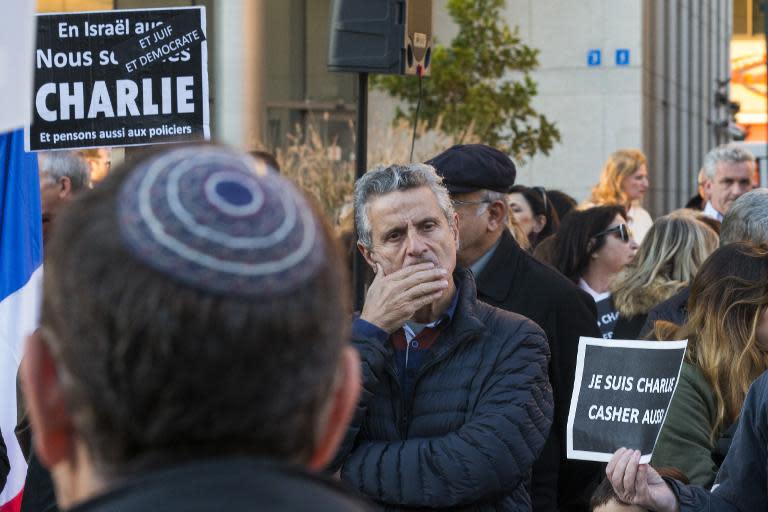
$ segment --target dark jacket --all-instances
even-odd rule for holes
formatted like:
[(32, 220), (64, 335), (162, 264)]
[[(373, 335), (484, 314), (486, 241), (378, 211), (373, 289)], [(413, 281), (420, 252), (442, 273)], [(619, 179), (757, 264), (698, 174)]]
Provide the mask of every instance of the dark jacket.
[(453, 318), (443, 329), (414, 378), (414, 390), (410, 403), (405, 403), (393, 363), (394, 351), (392, 344), (386, 337), (353, 335), (353, 340), (361, 355), (364, 387), (358, 410), (340, 454), (342, 480), (385, 507), (439, 508), (458, 507), (465, 510), (530, 511), (530, 500), (527, 488), (531, 466), (544, 445), (552, 420), (552, 394), (547, 376), (548, 348), (542, 331), (532, 321), (476, 301), (475, 281), (467, 270), (457, 270), (454, 274), (459, 296)]
[(20, 392), (17, 396), (18, 412), (19, 421), (15, 430), (16, 436), (23, 454), (27, 461), (28, 467), (24, 487), (20, 512), (59, 512), (51, 476), (48, 470), (42, 466), (32, 446), (32, 434), (23, 397)]
[(28, 461), (28, 467), (25, 482), (20, 512), (58, 512), (58, 508), (53, 484), (51, 476), (48, 470), (42, 466), (38, 458), (34, 449), (30, 453)]
[(696, 210), (703, 211), (706, 205), (706, 201), (698, 194), (694, 195), (686, 204), (684, 208)]
[(4, 489), (7, 478), (10, 471), (10, 465), (9, 460), (7, 454), (7, 449), (2, 435), (0, 435), (0, 489)]
[(267, 461), (242, 457), (198, 462), (151, 472), (118, 483), (111, 490), (69, 510), (69, 512), (207, 512), (223, 510), (230, 512), (277, 511), (291, 511), (352, 512), (371, 510), (362, 501), (341, 489), (339, 485), (308, 473), (298, 468)]
[(671, 322), (678, 325), (682, 325), (687, 319), (687, 302), (690, 295), (690, 286), (684, 288), (679, 292), (657, 306), (651, 309), (640, 332), (640, 338), (647, 339), (648, 335), (653, 332), (656, 321), (661, 320)]
[(768, 373), (765, 373), (753, 383), (742, 408), (737, 428), (727, 455), (717, 475), (712, 493), (699, 486), (687, 486), (672, 480), (668, 480), (679, 500), (681, 512), (707, 511), (712, 512), (751, 512), (768, 510)]
[(628, 316), (620, 316), (616, 323), (613, 333), (613, 339), (622, 340), (631, 340), (642, 339), (640, 333), (647, 319), (647, 313)]
[[(612, 297), (616, 308), (619, 313), (619, 318), (614, 329), (614, 339), (636, 340), (642, 337), (641, 333), (651, 311), (679, 293), (683, 289), (688, 289), (682, 282), (669, 280), (658, 276), (654, 280), (644, 286), (630, 291), (621, 287), (613, 292)], [(624, 270), (615, 278), (618, 283), (624, 282), (628, 271)]]
[(554, 270), (536, 260), (518, 246), (509, 232), (505, 231), (491, 259), (477, 278), (478, 299), (487, 303), (526, 316), (542, 327), (549, 341), (551, 359), (549, 368), (555, 403), (554, 423), (545, 447), (533, 470), (532, 496), (535, 512), (566, 511), (587, 511), (591, 493), (603, 477), (604, 464), (582, 461), (569, 461), (566, 456), (566, 427), (574, 379), (579, 336), (602, 338), (597, 322), (595, 304), (592, 297)]

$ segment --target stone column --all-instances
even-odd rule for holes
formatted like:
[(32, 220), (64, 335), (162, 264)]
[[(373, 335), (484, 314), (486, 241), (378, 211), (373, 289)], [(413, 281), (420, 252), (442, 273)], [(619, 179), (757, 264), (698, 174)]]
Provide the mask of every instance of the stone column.
[(261, 145), (263, 138), (265, 111), (265, 90), (263, 78), (265, 66), (265, 55), (264, 26), (267, 0), (228, 0), (213, 3), (214, 9), (212, 35), (215, 41), (213, 69), (215, 89), (212, 116), (215, 121), (213, 139), (243, 149), (249, 150)]

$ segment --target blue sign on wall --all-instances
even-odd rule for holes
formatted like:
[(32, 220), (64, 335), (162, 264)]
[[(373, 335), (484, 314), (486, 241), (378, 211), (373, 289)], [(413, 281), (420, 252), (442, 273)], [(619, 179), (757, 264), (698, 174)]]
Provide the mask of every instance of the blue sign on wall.
[(615, 64), (618, 66), (626, 66), (630, 64), (630, 49), (617, 49), (615, 53)]
[(591, 67), (600, 66), (601, 64), (601, 49), (592, 49), (588, 51), (587, 60), (587, 65)]

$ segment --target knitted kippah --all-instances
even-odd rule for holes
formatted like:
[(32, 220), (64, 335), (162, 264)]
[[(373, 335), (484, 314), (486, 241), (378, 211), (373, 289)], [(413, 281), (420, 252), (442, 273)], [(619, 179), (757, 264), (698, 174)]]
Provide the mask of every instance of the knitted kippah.
[(291, 183), (247, 155), (215, 146), (199, 146), (175, 149), (150, 159), (132, 171), (121, 186), (117, 203), (120, 232), (126, 247), (137, 259), (160, 272), (198, 289), (222, 295), (255, 298), (263, 298), (295, 291), (314, 276), (326, 256), (325, 244), (312, 210), (304, 198)]

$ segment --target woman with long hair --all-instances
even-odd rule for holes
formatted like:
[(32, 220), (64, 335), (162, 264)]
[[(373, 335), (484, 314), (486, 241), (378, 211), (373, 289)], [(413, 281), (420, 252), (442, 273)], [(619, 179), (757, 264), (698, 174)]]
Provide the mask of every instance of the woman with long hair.
[(613, 279), (634, 257), (638, 247), (627, 224), (626, 212), (622, 206), (611, 205), (570, 212), (563, 220), (555, 239), (551, 263), (560, 272), (592, 296), (596, 303), (598, 315), (598, 325), (604, 338), (611, 338), (617, 317), (611, 299), (610, 286)]
[(618, 274), (611, 287), (614, 305), (619, 313), (619, 318), (614, 331), (614, 339), (637, 339), (651, 309), (674, 295), (687, 286), (707, 257), (717, 249), (719, 241), (717, 233), (707, 225), (695, 219), (692, 214), (676, 212), (656, 220), (642, 243), (633, 261)]
[(647, 163), (647, 157), (638, 149), (621, 149), (610, 155), (603, 167), (598, 184), (593, 188), (590, 200), (586, 206), (597, 206), (611, 204), (617, 204), (623, 206), (627, 211), (629, 227), (634, 231), (637, 242), (641, 243), (651, 226), (653, 222), (649, 214), (642, 206), (642, 201), (649, 186)]
[(687, 475), (693, 484), (711, 486), (718, 468), (717, 458), (724, 456), (721, 439), (727, 440), (727, 433), (737, 422), (747, 391), (754, 380), (768, 368), (768, 246), (740, 242), (726, 245), (716, 251), (706, 260), (693, 280), (688, 305), (688, 321), (682, 326), (658, 321), (655, 329), (656, 338), (661, 340), (688, 339), (688, 347), (678, 385), (654, 451), (652, 464), (677, 467)]
[(528, 187), (521, 185), (515, 185), (508, 194), (508, 202), (511, 213), (528, 238), (531, 250), (535, 248), (539, 241), (555, 233), (559, 227), (560, 222), (557, 212), (548, 197), (547, 191), (541, 187)]

